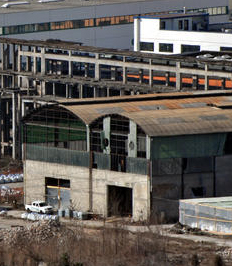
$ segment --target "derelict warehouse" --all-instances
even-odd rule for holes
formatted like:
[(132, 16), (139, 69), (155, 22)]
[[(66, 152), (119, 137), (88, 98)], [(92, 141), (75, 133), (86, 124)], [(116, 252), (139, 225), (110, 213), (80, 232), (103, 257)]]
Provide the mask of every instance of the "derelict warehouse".
[(231, 93), (227, 92), (217, 94), (209, 93), (205, 95), (193, 93), (183, 93), (154, 95), (128, 96), (88, 100), (79, 100), (78, 104), (71, 100), (62, 101), (42, 107), (28, 114), (23, 121), (24, 148), (25, 201), (29, 202), (35, 199), (44, 198), (56, 206), (62, 208), (69, 206), (71, 201), (74, 208), (81, 211), (91, 211), (104, 216), (117, 215), (132, 215), (134, 220), (146, 220), (161, 213), (168, 220), (175, 219), (178, 215), (178, 199), (183, 198), (219, 196), (231, 195), (230, 184), (231, 162), (231, 139), (232, 126)]

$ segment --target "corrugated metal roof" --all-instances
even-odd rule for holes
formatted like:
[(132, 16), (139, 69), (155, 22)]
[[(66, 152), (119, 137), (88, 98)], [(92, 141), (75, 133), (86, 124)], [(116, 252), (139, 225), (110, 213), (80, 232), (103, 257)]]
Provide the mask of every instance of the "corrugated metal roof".
[[(216, 96), (214, 97), (206, 97), (178, 99), (169, 99), (144, 101), (124, 102), (82, 105), (69, 105), (64, 107), (72, 112), (87, 124), (90, 124), (100, 117), (112, 114), (118, 114), (127, 117), (132, 120), (142, 128), (147, 135), (152, 136), (167, 136), (174, 135), (197, 134), (224, 132), (232, 131), (232, 109), (221, 109), (212, 106), (223, 104), (230, 101), (231, 96)], [(163, 108), (155, 109), (156, 106), (163, 106)], [(204, 103), (205, 107), (201, 107)]]

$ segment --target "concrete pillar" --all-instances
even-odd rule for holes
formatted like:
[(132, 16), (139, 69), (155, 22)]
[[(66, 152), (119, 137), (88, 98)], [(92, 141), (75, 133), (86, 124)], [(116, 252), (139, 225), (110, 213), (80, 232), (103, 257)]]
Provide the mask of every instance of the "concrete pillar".
[(110, 154), (110, 128), (111, 118), (109, 117), (105, 117), (103, 120), (103, 131), (104, 135), (103, 138), (108, 140), (108, 144), (103, 151), (103, 153), (108, 154)]
[(208, 66), (206, 63), (205, 68), (205, 81), (204, 88), (206, 92), (209, 88), (209, 81), (208, 70)]
[(151, 158), (151, 140), (150, 136), (146, 135), (146, 159), (150, 160)]
[(139, 69), (139, 83), (142, 84), (143, 82), (143, 69)]
[(226, 89), (226, 78), (222, 78), (221, 85), (221, 89), (224, 90)]
[(41, 75), (45, 75), (46, 74), (46, 70), (45, 55), (45, 49), (43, 46), (41, 49)]
[(120, 89), (120, 96), (124, 96), (125, 94), (125, 90), (124, 89)]
[(194, 75), (193, 78), (192, 88), (196, 90), (198, 89), (198, 75)]
[[(127, 66), (126, 68), (123, 64), (123, 84), (126, 84), (127, 82)], [(125, 55), (123, 58), (123, 61), (125, 64), (126, 60)]]
[(1, 43), (1, 70), (4, 70), (4, 62), (5, 60), (4, 55), (4, 51), (5, 47), (4, 49), (5, 44), (3, 43)]
[[(27, 72), (31, 71), (31, 56), (27, 56), (26, 63), (26, 70)], [(28, 51), (31, 51), (31, 46), (28, 46)]]
[(61, 61), (57, 61), (57, 73), (55, 74), (60, 75), (62, 74), (62, 62)]
[(83, 96), (83, 84), (79, 84), (79, 98), (81, 98), (82, 100)]
[(153, 70), (151, 69), (149, 69), (149, 86), (152, 87), (153, 87)]
[(41, 91), (40, 95), (42, 96), (46, 95), (46, 82), (45, 81), (41, 81)]
[(56, 91), (55, 86), (56, 86), (55, 82), (51, 83), (53, 84), (53, 96), (56, 96)]
[(15, 71), (16, 70), (17, 62), (16, 64), (17, 60), (17, 53), (15, 48), (15, 44), (12, 44), (12, 70)]
[(70, 85), (66, 84), (66, 98), (69, 98), (69, 86)]
[(170, 72), (166, 72), (165, 75), (165, 85), (167, 88), (170, 84)]
[(34, 52), (33, 59), (33, 74), (36, 74), (37, 72), (37, 62), (36, 51), (36, 47), (33, 47), (33, 54)]
[(5, 75), (1, 74), (1, 88), (4, 89), (5, 87), (4, 76)]
[(129, 125), (130, 129), (130, 133), (128, 135), (128, 156), (131, 157), (135, 157), (133, 158), (137, 157), (137, 124), (133, 121), (131, 119)]
[(53, 66), (52, 67), (53, 74), (55, 74), (56, 76), (57, 72), (57, 63), (54, 59), (52, 62)]
[(13, 144), (12, 149), (12, 158), (15, 159), (16, 159), (16, 149), (17, 133), (17, 122), (16, 118), (17, 106), (17, 99), (18, 101), (16, 93), (13, 92), (12, 95), (12, 139), (13, 141), (12, 146)]
[(111, 79), (112, 81), (116, 81), (117, 79), (117, 68), (115, 66), (111, 66)]
[(139, 18), (135, 18), (134, 21), (134, 51), (140, 51), (140, 20)]
[(89, 64), (87, 63), (84, 64), (85, 72), (84, 77), (88, 77), (89, 75)]
[(96, 98), (97, 96), (97, 89), (95, 85), (93, 88), (93, 97)]
[(110, 87), (107, 87), (106, 90), (106, 96), (109, 97), (110, 97)]
[(99, 54), (96, 54), (95, 57), (96, 60), (95, 65), (95, 80), (100, 80), (100, 66), (98, 61), (99, 59)]
[(181, 90), (182, 88), (182, 76), (180, 72), (180, 62), (176, 62), (176, 88), (177, 90)]
[(18, 45), (18, 67), (17, 65), (18, 72), (21, 72), (22, 70), (22, 55), (21, 57), (20, 53), (22, 49), (22, 45)]
[[(70, 79), (72, 76), (73, 78), (73, 63), (70, 59), (68, 62), (68, 71)], [(71, 51), (70, 52), (71, 54)]]
[(52, 74), (53, 74), (53, 61), (51, 60), (49, 60), (49, 72), (47, 73)]

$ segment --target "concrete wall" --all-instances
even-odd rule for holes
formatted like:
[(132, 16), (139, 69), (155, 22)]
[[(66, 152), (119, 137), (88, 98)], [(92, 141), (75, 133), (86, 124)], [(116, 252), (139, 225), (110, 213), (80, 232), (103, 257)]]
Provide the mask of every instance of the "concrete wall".
[[(71, 198), (74, 205), (78, 210), (85, 211), (89, 210), (89, 169), (83, 167), (54, 164), (27, 160), (24, 165), (25, 195), (25, 203), (29, 203), (34, 200), (45, 199), (45, 177), (61, 178), (70, 180), (71, 192)], [(133, 220), (146, 220), (149, 216), (150, 212), (150, 183), (148, 177), (144, 175), (140, 175), (117, 172), (105, 170), (93, 169), (92, 175), (93, 179), (93, 209), (94, 213), (99, 213), (105, 216), (107, 215), (107, 187), (108, 185), (132, 188), (133, 216)]]

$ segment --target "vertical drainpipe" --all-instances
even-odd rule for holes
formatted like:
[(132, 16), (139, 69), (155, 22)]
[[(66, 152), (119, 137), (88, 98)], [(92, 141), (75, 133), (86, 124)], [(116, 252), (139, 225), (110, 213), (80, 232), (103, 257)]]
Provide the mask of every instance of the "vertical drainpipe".
[(93, 186), (92, 169), (92, 158), (93, 160), (92, 152), (90, 146), (91, 146), (90, 143), (90, 130), (89, 125), (86, 125), (86, 130), (87, 146), (87, 152), (89, 152), (89, 211), (91, 212), (93, 209)]

